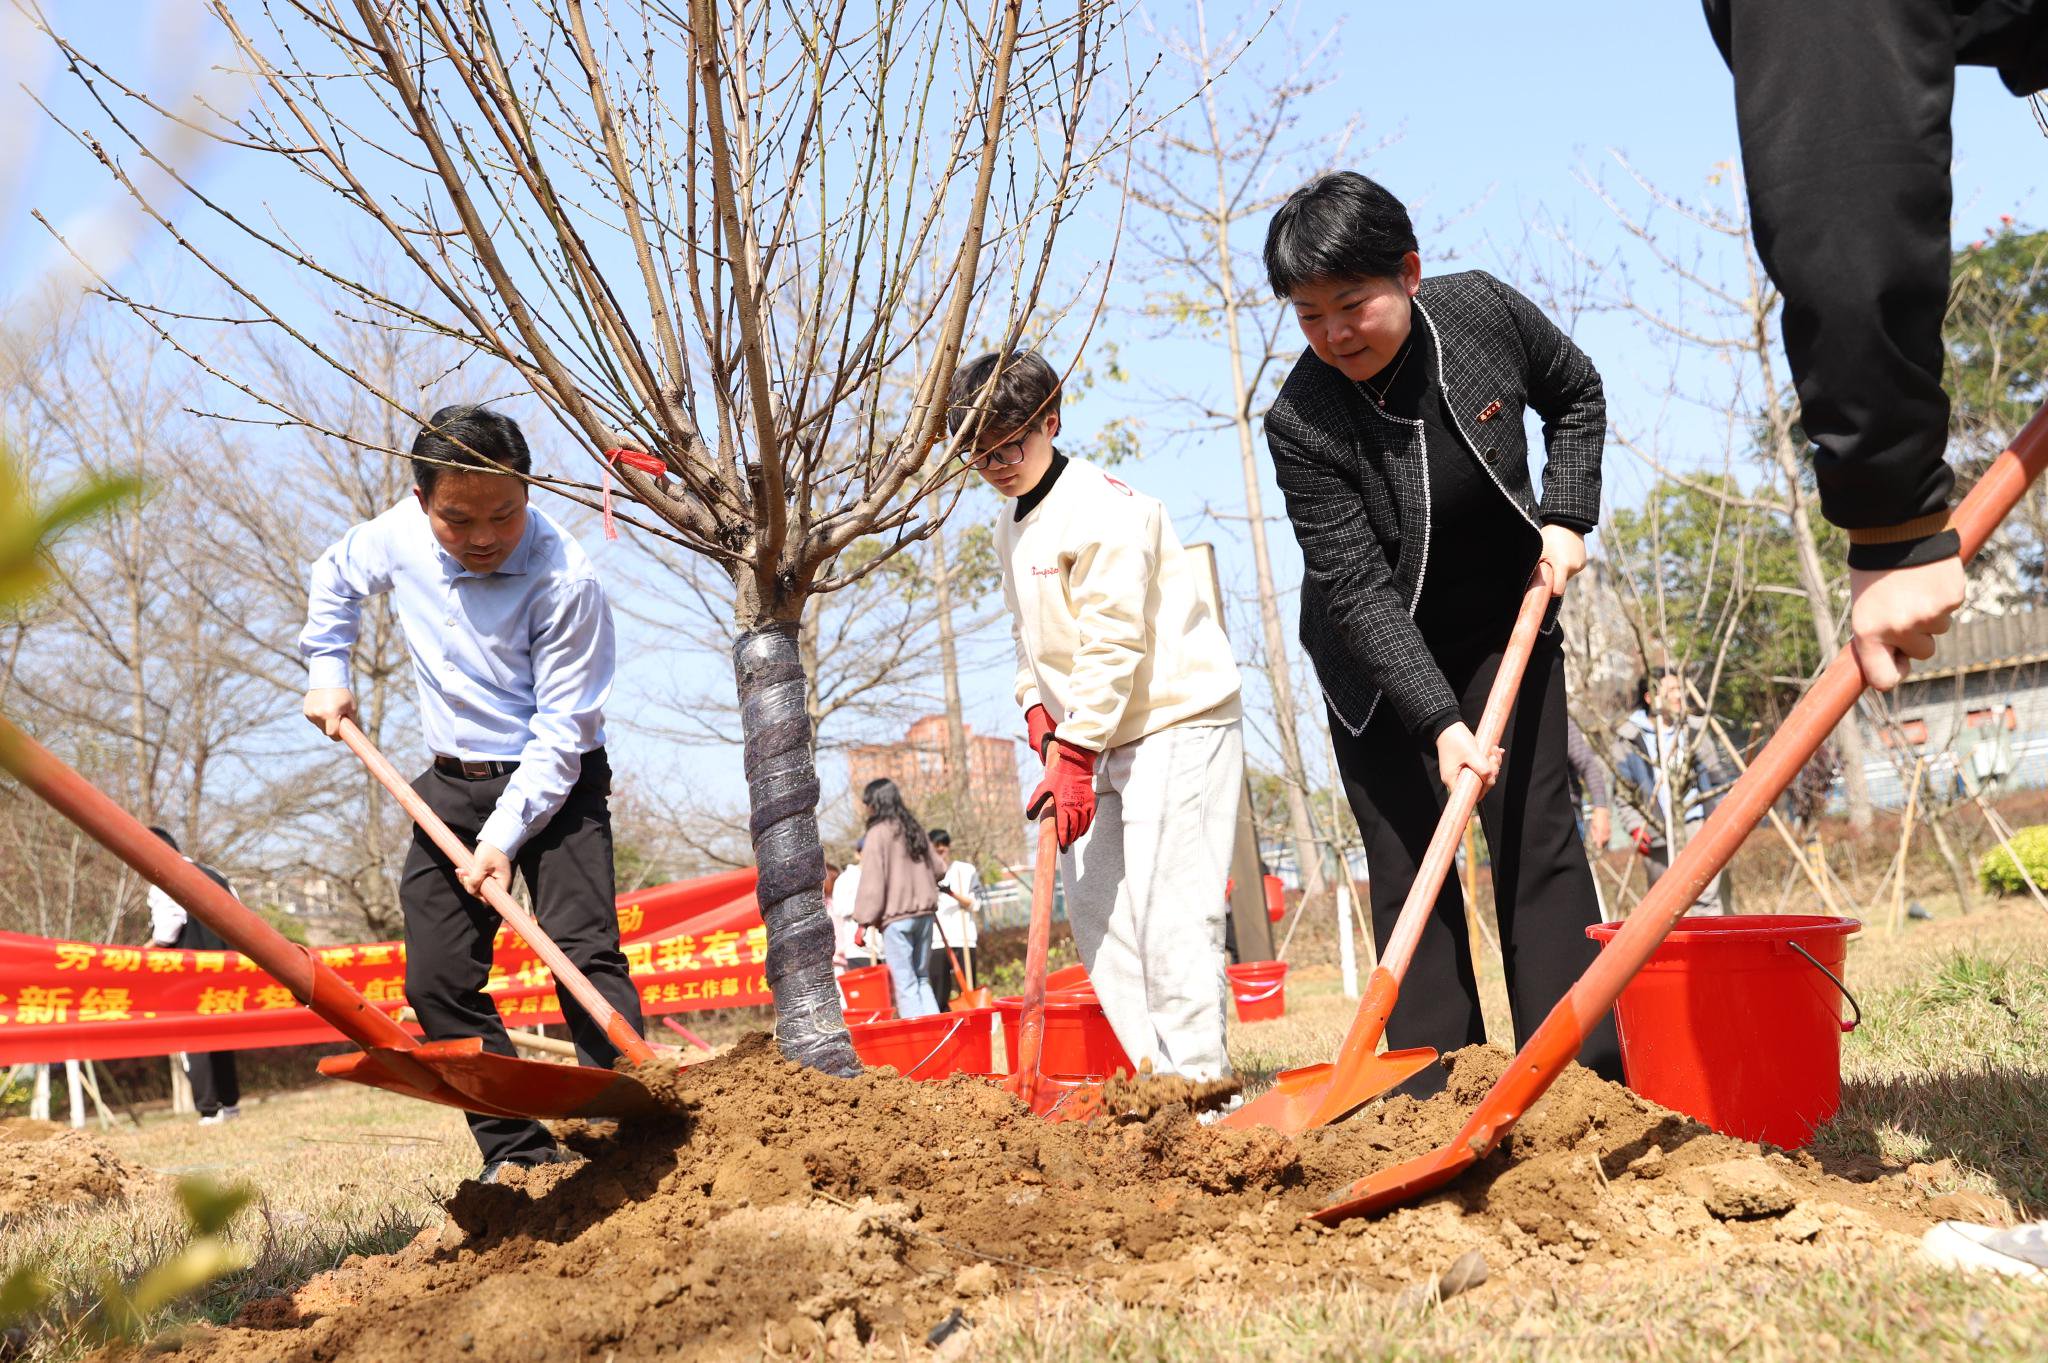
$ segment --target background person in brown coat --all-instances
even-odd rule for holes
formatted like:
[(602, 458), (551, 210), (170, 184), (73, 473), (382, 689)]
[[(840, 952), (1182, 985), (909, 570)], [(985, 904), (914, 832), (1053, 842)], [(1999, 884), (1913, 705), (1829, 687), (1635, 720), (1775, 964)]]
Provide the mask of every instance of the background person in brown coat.
[(904, 1019), (928, 1016), (940, 1011), (929, 977), (932, 930), (941, 879), (948, 869), (932, 850), (926, 831), (904, 804), (898, 787), (888, 779), (876, 779), (862, 790), (868, 814), (854, 914), (857, 944), (865, 944), (876, 928), (881, 928), (881, 954), (890, 971), (897, 1014)]

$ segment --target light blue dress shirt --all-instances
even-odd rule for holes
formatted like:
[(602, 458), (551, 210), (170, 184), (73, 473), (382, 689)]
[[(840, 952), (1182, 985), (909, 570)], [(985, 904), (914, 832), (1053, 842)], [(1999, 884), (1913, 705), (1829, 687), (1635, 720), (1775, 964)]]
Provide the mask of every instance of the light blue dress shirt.
[(604, 743), (602, 715), (616, 669), (611, 610), (593, 566), (577, 542), (541, 510), (531, 507), (521, 541), (498, 569), (482, 575), (469, 571), (438, 545), (418, 498), (409, 495), (400, 505), (352, 529), (319, 557), (312, 569), (307, 623), (298, 641), (312, 688), (351, 687), (350, 652), (358, 634), (362, 600), (389, 591), (412, 657), (425, 736), (434, 752), (457, 758), (519, 762), (479, 838), (511, 856), (560, 809), (579, 775), (584, 754)]

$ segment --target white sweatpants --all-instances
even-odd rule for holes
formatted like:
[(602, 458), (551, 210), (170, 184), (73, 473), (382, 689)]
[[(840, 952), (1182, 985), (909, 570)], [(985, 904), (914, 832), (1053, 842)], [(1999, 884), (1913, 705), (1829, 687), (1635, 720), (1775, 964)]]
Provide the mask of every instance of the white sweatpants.
[(1225, 1046), (1225, 891), (1236, 832), (1244, 763), (1240, 724), (1172, 727), (1102, 754), (1096, 772), (1097, 812), (1092, 826), (1061, 859), (1067, 914), (1081, 957), (1113, 1029), (1134, 1063), (1196, 1079), (1218, 1078), (1231, 1072)]

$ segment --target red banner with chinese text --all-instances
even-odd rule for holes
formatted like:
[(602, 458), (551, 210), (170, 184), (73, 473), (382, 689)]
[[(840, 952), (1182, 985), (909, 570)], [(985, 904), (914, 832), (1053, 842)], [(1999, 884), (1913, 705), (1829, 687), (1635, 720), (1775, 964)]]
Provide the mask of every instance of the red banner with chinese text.
[[(239, 953), (110, 946), (0, 933), (0, 1065), (333, 1043), (341, 1037)], [(648, 1015), (768, 1003), (765, 932), (753, 894), (755, 871), (745, 870), (650, 888), (618, 897), (622, 944)], [(500, 931), (487, 987), (508, 1025), (523, 1027), (562, 1021), (551, 973), (516, 935)], [(385, 942), (316, 949), (320, 959), (372, 1002), (394, 1010), (404, 1005), (404, 944)]]

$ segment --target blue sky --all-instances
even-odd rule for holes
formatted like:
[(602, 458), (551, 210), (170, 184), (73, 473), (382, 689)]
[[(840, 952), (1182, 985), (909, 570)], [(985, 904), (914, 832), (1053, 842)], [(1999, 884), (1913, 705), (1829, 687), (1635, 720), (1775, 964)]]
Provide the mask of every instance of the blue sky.
[[(1388, 143), (1359, 166), (1409, 201), (1425, 231), (1424, 259), (1492, 269), (1518, 283), (1531, 222), (1559, 222), (1594, 258), (1622, 245), (1611, 215), (1574, 177), (1578, 167), (1620, 184), (1615, 151), (1664, 188), (1686, 196), (1708, 192), (1707, 176), (1736, 153), (1729, 82), (1695, 4), (1575, 3), (1352, 6), (1313, 113), (1333, 125), (1358, 117), (1362, 144)], [(1205, 508), (1235, 514), (1244, 501), (1231, 437), (1174, 438), (1147, 397), (1145, 378), (1170, 371), (1183, 383), (1224, 369), (1213, 349), (1147, 338), (1127, 320), (1112, 315), (1103, 333), (1119, 337), (1131, 384), (1101, 386), (1069, 410), (1067, 447), (1085, 455), (1087, 431), (1117, 417), (1138, 417), (1144, 457), (1122, 476), (1167, 501), (1184, 539), (1216, 542), (1228, 591), (1248, 591), (1251, 576), (1241, 523), (1204, 516)], [(1957, 241), (1972, 240), (2003, 213), (2032, 226), (2048, 221), (2038, 186), (2048, 147), (2027, 111), (1987, 70), (1960, 73), (1956, 115)], [(78, 146), (52, 134), (31, 141), (25, 166), (0, 153), (0, 290), (16, 287), (46, 260), (47, 238), (26, 216), (32, 206), (61, 221), (107, 201), (107, 177)], [(62, 25), (103, 42), (110, 63), (153, 80), (190, 78), (193, 49), (159, 21), (189, 7), (189, 0), (58, 0), (49, 7)], [(1574, 334), (1602, 368), (1615, 418), (1642, 425), (1659, 410), (1670, 361), (1622, 317), (1581, 317)], [(157, 232), (112, 235), (100, 264), (132, 288), (188, 289), (192, 273)], [(658, 751), (648, 743), (624, 761), (735, 801), (742, 790), (735, 752)], [(21, 127), (33, 117), (10, 87), (25, 78), (68, 115), (96, 121), (77, 88), (37, 62), (0, 22), (0, 48), (29, 65), (8, 70), (0, 126)], [(969, 676), (969, 719), (985, 730), (1015, 728), (1001, 667)], [(1107, 204), (1099, 197), (1062, 247), (1074, 279), (1105, 253)], [(318, 224), (333, 212), (281, 177), (273, 209), (281, 220)], [(1168, 30), (1188, 22), (1185, 4), (1160, 0), (1127, 30), (1141, 61), (1151, 43), (1145, 23)], [(725, 658), (641, 658), (628, 672), (627, 683), (681, 666), (727, 676)], [(1676, 457), (1713, 444), (1701, 421), (1682, 413), (1666, 420)], [(1283, 524), (1273, 535), (1283, 585), (1298, 580), (1298, 556)], [(1299, 32), (1313, 33), (1336, 6), (1304, 6), (1286, 13)], [(1610, 450), (1611, 487), (1640, 487), (1641, 469)], [(1264, 7), (1213, 6), (1212, 31)], [(1112, 302), (1134, 302), (1137, 280), (1128, 268), (1113, 286)], [(991, 514), (986, 500), (969, 500), (963, 514)], [(622, 551), (588, 536), (600, 559)], [(1278, 61), (1276, 30), (1259, 60)], [(1269, 477), (1267, 511), (1282, 508)], [(1225, 76), (1234, 95), (1247, 77)], [(197, 213), (181, 220), (201, 232)]]

